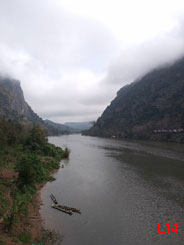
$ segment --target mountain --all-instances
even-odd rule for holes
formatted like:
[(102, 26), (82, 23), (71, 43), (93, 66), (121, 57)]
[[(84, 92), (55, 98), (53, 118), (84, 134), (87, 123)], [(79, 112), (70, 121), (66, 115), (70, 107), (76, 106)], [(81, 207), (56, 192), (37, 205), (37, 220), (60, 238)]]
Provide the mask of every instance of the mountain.
[(47, 119), (43, 121), (45, 122), (45, 124), (54, 128), (56, 132), (56, 134), (68, 134), (75, 133), (79, 132), (77, 130), (63, 124), (57, 123), (54, 122)]
[(4, 119), (9, 119), (19, 121), (28, 121), (36, 123), (42, 123), (42, 119), (35, 113), (33, 111), (26, 101), (25, 101), (22, 89), (20, 85), (20, 82), (14, 79), (0, 77), (0, 116), (6, 118)]
[(20, 122), (22, 124), (29, 126), (36, 124), (38, 125), (45, 131), (46, 135), (56, 135), (66, 133), (62, 130), (57, 129), (51, 125), (50, 125), (44, 122), (31, 108), (25, 100), (24, 97), (22, 89), (19, 81), (11, 78), (7, 78), (3, 77), (0, 76), (0, 117), (9, 120), (9, 119), (16, 122)]
[(92, 126), (94, 122), (66, 122), (64, 125), (80, 131), (81, 132), (83, 130), (88, 130)]
[(184, 142), (184, 57), (175, 63), (152, 71), (147, 74), (143, 77), (130, 84), (123, 87), (119, 90), (116, 97), (106, 109), (91, 129), (83, 133), (88, 135), (118, 138), (140, 139), (164, 141)]

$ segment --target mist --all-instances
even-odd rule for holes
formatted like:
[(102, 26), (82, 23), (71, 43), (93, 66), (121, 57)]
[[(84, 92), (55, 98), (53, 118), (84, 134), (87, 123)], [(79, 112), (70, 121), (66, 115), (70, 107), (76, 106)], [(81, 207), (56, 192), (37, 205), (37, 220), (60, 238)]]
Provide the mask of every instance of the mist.
[[(0, 29), (1, 33), (0, 44), (0, 73), (5, 76), (9, 76), (20, 80), (26, 100), (35, 112), (45, 119), (53, 120), (57, 122), (74, 121), (86, 121), (96, 120), (115, 96), (117, 91), (123, 86), (133, 81), (153, 69), (176, 60), (184, 55), (184, 39), (183, 22), (184, 4), (180, 1), (150, 1), (149, 5), (146, 1), (140, 1), (138, 5), (133, 1), (110, 1), (101, 3), (81, 0), (76, 3), (71, 1), (61, 1), (35, 0), (31, 1), (15, 0), (0, 0), (1, 7), (0, 12)], [(132, 7), (132, 3), (137, 6)]]

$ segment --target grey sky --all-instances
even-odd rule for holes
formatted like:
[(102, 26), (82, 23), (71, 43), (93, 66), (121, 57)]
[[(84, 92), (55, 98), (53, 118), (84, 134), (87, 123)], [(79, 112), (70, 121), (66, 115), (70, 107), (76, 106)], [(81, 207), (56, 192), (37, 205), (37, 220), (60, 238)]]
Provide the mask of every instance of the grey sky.
[(36, 113), (45, 118), (59, 122), (96, 120), (101, 113), (114, 97), (120, 88), (153, 68), (171, 61), (183, 55), (184, 51), (184, 31), (183, 26), (184, 2), (179, 0), (171, 1), (159, 0), (120, 0), (99, 1), (79, 0), (33, 0), (29, 1), (21, 0), (0, 0), (0, 72), (14, 77), (20, 80), (27, 101)]

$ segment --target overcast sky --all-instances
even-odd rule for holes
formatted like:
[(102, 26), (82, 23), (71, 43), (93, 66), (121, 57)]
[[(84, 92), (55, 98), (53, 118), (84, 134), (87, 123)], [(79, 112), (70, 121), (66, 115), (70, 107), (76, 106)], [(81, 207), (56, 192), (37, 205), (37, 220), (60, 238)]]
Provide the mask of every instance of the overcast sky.
[(43, 119), (47, 118), (56, 122), (96, 120), (111, 101), (121, 87), (154, 68), (176, 59), (184, 54), (184, 0), (178, 0), (53, 0), (0, 0), (0, 73), (8, 75), (20, 80), (26, 100), (35, 112), (39, 114)]

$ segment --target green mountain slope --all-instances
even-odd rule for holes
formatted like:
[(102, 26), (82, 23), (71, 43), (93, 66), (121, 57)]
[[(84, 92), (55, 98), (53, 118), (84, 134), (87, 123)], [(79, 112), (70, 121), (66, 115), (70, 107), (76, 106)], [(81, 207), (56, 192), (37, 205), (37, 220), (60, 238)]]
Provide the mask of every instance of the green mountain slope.
[(184, 58), (175, 63), (166, 67), (154, 70), (146, 75), (142, 78), (130, 84), (125, 86), (119, 90), (116, 97), (106, 109), (91, 129), (85, 132), (85, 134), (97, 136), (112, 137), (156, 140), (167, 141), (184, 142), (184, 135), (183, 131), (184, 127)]

